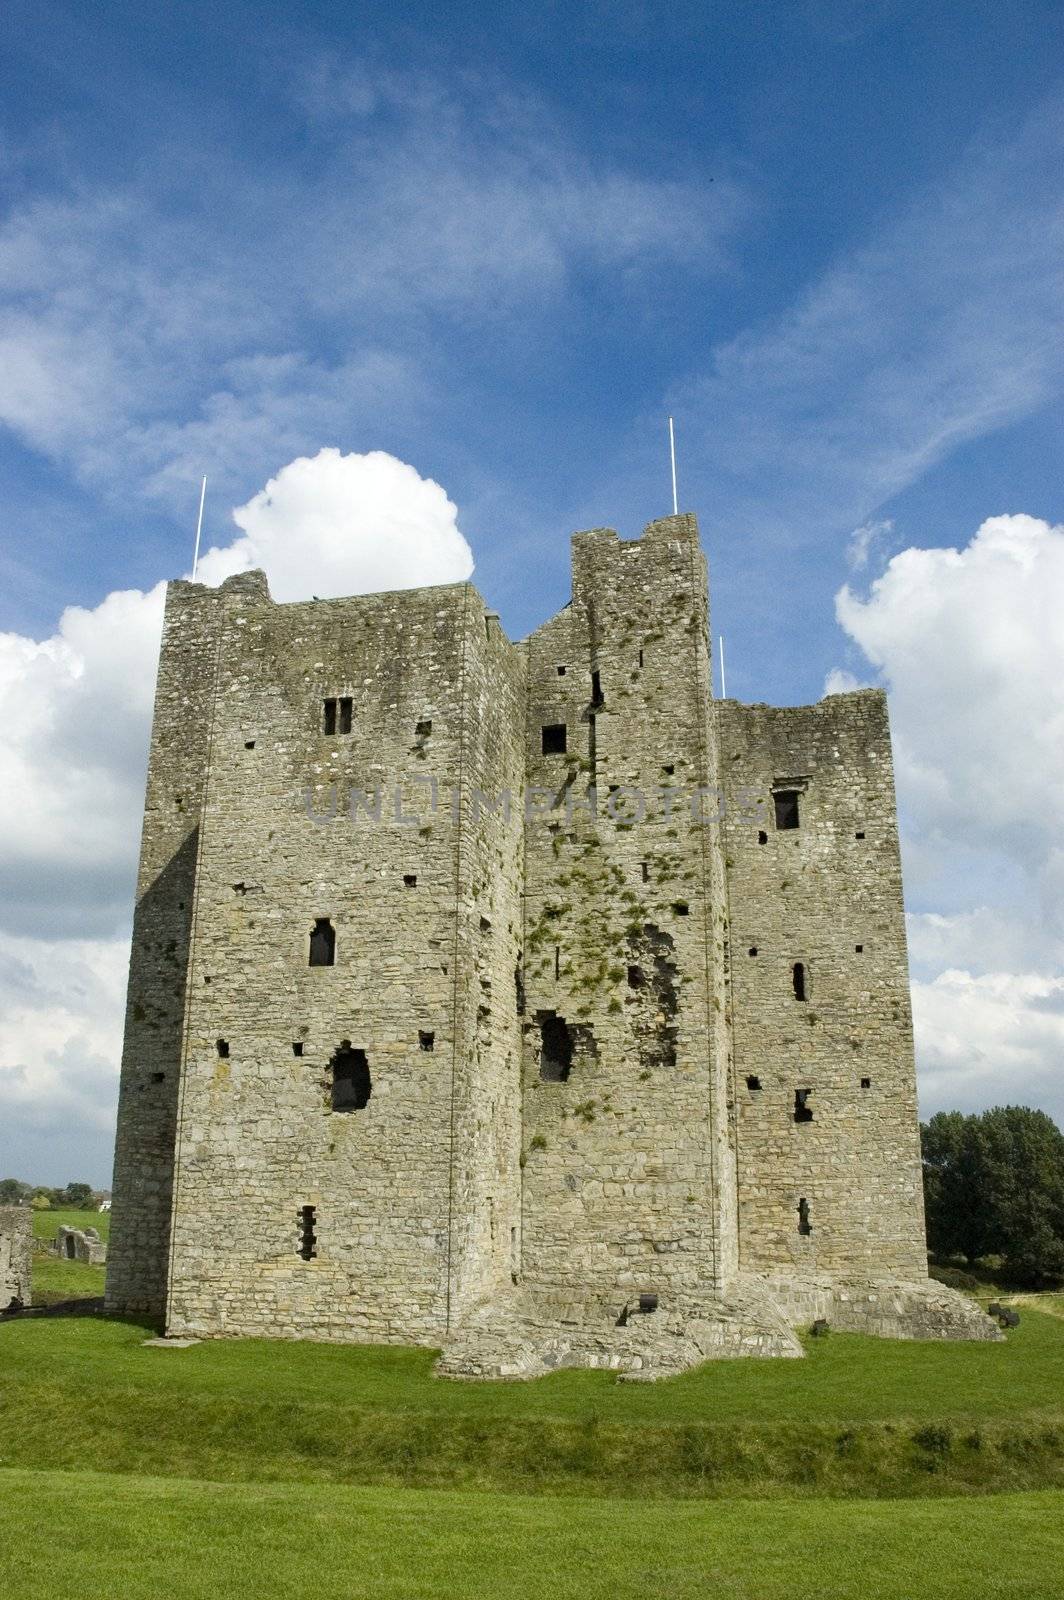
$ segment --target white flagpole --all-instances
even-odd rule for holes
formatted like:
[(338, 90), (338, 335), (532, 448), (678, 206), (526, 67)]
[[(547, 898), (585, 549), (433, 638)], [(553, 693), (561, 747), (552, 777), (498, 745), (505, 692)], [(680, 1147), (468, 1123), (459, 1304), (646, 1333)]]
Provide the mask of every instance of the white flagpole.
[(669, 415), (669, 431), (671, 466), (672, 481), (673, 515), (678, 514), (675, 447), (673, 418)]
[(206, 484), (207, 480), (205, 475), (202, 480), (196, 533), (194, 557), (192, 572), (192, 581), (195, 581), (197, 572), (204, 507)]
[(719, 635), (719, 642), (720, 666), (721, 690), (721, 699), (727, 698), (725, 679), (725, 663), (724, 640), (723, 635)]

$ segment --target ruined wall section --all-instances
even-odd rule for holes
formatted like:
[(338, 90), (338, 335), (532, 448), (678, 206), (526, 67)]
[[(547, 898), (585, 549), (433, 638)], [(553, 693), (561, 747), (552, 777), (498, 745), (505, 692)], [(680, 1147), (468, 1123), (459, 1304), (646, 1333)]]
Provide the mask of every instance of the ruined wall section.
[(15, 1298), (27, 1307), (31, 1304), (32, 1232), (32, 1212), (29, 1207), (0, 1206), (0, 1310), (5, 1309)]
[[(783, 709), (723, 702), (714, 707), (724, 771), (761, 798), (759, 806), (731, 807), (724, 829), (730, 903), (741, 1265), (746, 1270), (807, 1274), (885, 1274), (924, 1278), (926, 1267), (914, 1058), (890, 737), (885, 698), (878, 690), (827, 698), (815, 706)], [(797, 794), (798, 827), (778, 826), (772, 791)]]
[(532, 801), (526, 830), (523, 1275), (540, 1293), (595, 1294), (620, 1303), (642, 1291), (687, 1292), (712, 1285), (723, 1271), (717, 1220), (733, 1169), (719, 1160), (723, 1100), (714, 1069), (715, 932), (708, 831), (692, 821), (688, 796), (716, 781), (707, 726), (708, 685), (706, 569), (692, 516), (654, 522), (639, 541), (620, 541), (610, 529), (575, 536), (573, 603), (529, 639), (528, 776)]
[[(461, 781), (466, 585), (310, 603), (227, 608), (223, 591), (210, 597), (223, 614), (215, 735), (204, 815), (180, 1133), (169, 1324), (174, 1330), (432, 1341), (446, 1327), (450, 1285), (455, 1077), (463, 1071), (461, 1017), (456, 1029), (455, 994), (467, 978), (468, 955), (456, 945), (456, 831), (446, 797)], [(363, 1052), (370, 1093), (357, 1110), (333, 1108), (338, 1051)], [(335, 933), (334, 965), (308, 965), (311, 929), (325, 919)], [(337, 729), (326, 732), (325, 701), (337, 702)], [(343, 701), (351, 702), (351, 731), (343, 730)], [(441, 803), (431, 811), (432, 779)]]
[(509, 1287), (520, 1258), (520, 1035), (516, 976), (521, 958), (522, 921), (525, 676), (523, 654), (506, 639), (495, 613), (487, 613), (478, 594), (469, 587), (463, 614), (463, 683), (458, 826), (456, 835), (454, 947), (456, 1050), (452, 1120), (450, 1324)]
[[(168, 585), (149, 756), (121, 1068), (106, 1295), (108, 1310), (164, 1316), (169, 1259), (173, 1161), (200, 822), (208, 764), (220, 610), (227, 602), (202, 587), (176, 581)], [(240, 605), (240, 582), (234, 579), (227, 593)]]

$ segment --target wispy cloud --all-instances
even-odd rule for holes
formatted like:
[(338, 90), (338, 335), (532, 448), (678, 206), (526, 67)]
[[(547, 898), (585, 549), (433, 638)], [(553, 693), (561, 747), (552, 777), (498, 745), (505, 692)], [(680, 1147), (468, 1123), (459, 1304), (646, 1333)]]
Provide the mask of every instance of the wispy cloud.
[(953, 170), (859, 248), (839, 259), (779, 319), (744, 333), (711, 354), (712, 369), (677, 387), (672, 402), (699, 435), (717, 505), (730, 502), (752, 520), (786, 526), (792, 536), (842, 535), (957, 446), (1037, 409), (1064, 386), (1064, 106), (1057, 100), (1043, 106), (1012, 131), (997, 127), (964, 155)]
[[(381, 418), (409, 421), (431, 404), (429, 379), (446, 352), (460, 355), (474, 326), (481, 356), (497, 347), (501, 369), (517, 326), (525, 343), (567, 303), (580, 301), (588, 271), (602, 288), (682, 262), (696, 278), (715, 271), (747, 208), (738, 185), (657, 178), (589, 157), (545, 104), (482, 81), (448, 84), (422, 74), (373, 76), (355, 63), (325, 57), (289, 78), (308, 124), (305, 159), (260, 174), (226, 157), (201, 164), (194, 149), (170, 151), (151, 181), (119, 191), (79, 190), (17, 207), (0, 225), (0, 424), (98, 490), (124, 498), (133, 490), (186, 506), (188, 485), (205, 469), (220, 492), (239, 499), (282, 461), (326, 443), (366, 446)], [(198, 171), (193, 195), (171, 196), (190, 168)], [(327, 138), (314, 131), (328, 116)]]

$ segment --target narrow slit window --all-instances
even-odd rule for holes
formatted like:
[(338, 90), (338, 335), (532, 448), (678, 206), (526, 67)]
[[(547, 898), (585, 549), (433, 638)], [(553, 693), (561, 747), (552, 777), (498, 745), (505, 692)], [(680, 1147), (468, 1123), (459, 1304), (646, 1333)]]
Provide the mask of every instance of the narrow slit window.
[(773, 800), (775, 816), (775, 825), (778, 830), (797, 829), (799, 825), (799, 791), (791, 789), (773, 791)]
[(338, 733), (343, 734), (350, 734), (352, 730), (353, 699), (349, 697), (343, 697), (338, 700)]
[(648, 862), (644, 861), (640, 863), (641, 875), (641, 881), (644, 883), (648, 883), (650, 875)]
[(798, 1233), (803, 1236), (809, 1236), (812, 1231), (809, 1202), (802, 1196), (799, 1200), (798, 1211)]
[(763, 845), (767, 844), (767, 833), (763, 830), (758, 830), (758, 841), (759, 845)]
[(223, 1038), (216, 1039), (216, 1048), (218, 1057), (222, 1059), (229, 1059), (230, 1051), (230, 1047), (228, 1041)]
[(592, 671), (592, 705), (597, 708), (602, 706), (604, 702), (601, 685), (601, 678), (599, 670)]
[(554, 951), (554, 974), (556, 982), (560, 977), (560, 967), (561, 957), (560, 946), (556, 945)]
[(307, 1205), (300, 1208), (300, 1242), (299, 1255), (303, 1260), (308, 1261), (316, 1257), (316, 1210), (314, 1206)]
[(292, 1041), (292, 1052), (294, 1057), (302, 1057), (304, 1054), (304, 1045), (303, 1041)]
[(310, 934), (309, 953), (309, 965), (313, 967), (333, 966), (335, 962), (336, 935), (330, 920), (326, 918), (319, 918), (315, 922)]
[(638, 655), (638, 664), (641, 669), (644, 665), (644, 653), (643, 649), (640, 649)]
[(795, 1090), (794, 1120), (797, 1124), (813, 1121), (813, 1111), (808, 1102), (812, 1093), (809, 1088)]
[(792, 968), (792, 981), (794, 996), (797, 1001), (804, 1002), (807, 998), (806, 973), (804, 964), (800, 962), (795, 962)]
[(543, 725), (541, 731), (542, 754), (565, 754), (567, 749), (567, 727), (565, 723)]
[(325, 735), (330, 736), (335, 735), (337, 726), (337, 699), (327, 697), (324, 701), (323, 724), (323, 731)]
[(350, 1112), (365, 1109), (372, 1094), (371, 1076), (366, 1052), (359, 1048), (352, 1048), (349, 1041), (345, 1040), (331, 1060), (331, 1106), (335, 1112)]

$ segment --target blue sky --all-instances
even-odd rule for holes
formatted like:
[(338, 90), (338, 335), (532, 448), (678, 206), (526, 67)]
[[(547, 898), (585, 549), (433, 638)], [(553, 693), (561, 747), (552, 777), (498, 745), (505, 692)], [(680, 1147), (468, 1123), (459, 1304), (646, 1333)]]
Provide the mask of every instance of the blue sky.
[[(731, 695), (799, 704), (852, 680), (892, 690), (898, 754), (925, 1106), (1024, 1098), (1064, 1114), (1053, 1080), (1063, 932), (1055, 911), (1060, 860), (1038, 791), (1014, 775), (1054, 760), (1034, 750), (1060, 709), (1045, 689), (1059, 662), (1054, 608), (1032, 617), (1058, 578), (1063, 351), (1064, 13), (1058, 5), (831, 0), (776, 4), (475, 6), (7, 4), (0, 26), (0, 624), (7, 640), (9, 844), (0, 850), (0, 1003), (0, 1106), (12, 1131), (0, 1168), (26, 1156), (62, 1179), (89, 1139), (96, 1182), (106, 1178), (115, 1030), (135, 849), (153, 604), (107, 600), (188, 570), (199, 478), (209, 475), (206, 544), (238, 537), (230, 516), (296, 457), (386, 451), (444, 487), (476, 559), (475, 580), (519, 637), (568, 598), (568, 533), (606, 523), (629, 535), (670, 508), (666, 415), (676, 415), (681, 506), (698, 512), (710, 561), (714, 627), (726, 633)], [(935, 647), (908, 630), (928, 594)], [(1000, 780), (972, 817), (972, 795), (989, 763)], [(38, 837), (25, 820), (25, 786), (42, 795)], [(971, 720), (969, 684), (985, 688), (987, 716)], [(1001, 516), (1031, 519), (983, 537), (976, 530)], [(840, 626), (835, 598), (847, 583), (854, 600)], [(1014, 625), (1005, 638), (993, 623), (1004, 604)], [(40, 704), (36, 733), (17, 708)]]

